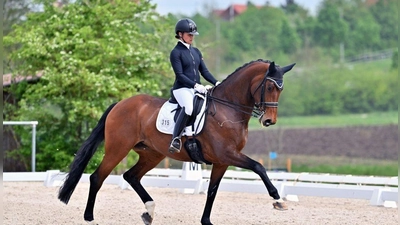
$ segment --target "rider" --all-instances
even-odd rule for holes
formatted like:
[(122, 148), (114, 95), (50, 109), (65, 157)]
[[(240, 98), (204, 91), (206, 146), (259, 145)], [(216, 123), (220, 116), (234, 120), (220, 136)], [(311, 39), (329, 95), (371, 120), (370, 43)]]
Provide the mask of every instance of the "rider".
[(203, 86), (200, 82), (200, 74), (209, 82), (216, 86), (220, 83), (214, 77), (208, 70), (203, 59), (201, 52), (196, 48), (192, 46), (194, 36), (199, 34), (197, 31), (197, 26), (193, 20), (185, 18), (178, 21), (175, 26), (175, 37), (179, 40), (170, 54), (170, 60), (175, 76), (175, 81), (171, 90), (173, 95), (182, 109), (177, 118), (173, 133), (172, 141), (168, 150), (172, 153), (177, 152), (179, 153), (181, 148), (181, 134), (186, 125), (188, 118), (192, 115), (193, 107), (193, 102), (195, 91), (199, 92), (203, 94), (206, 93), (209, 85)]

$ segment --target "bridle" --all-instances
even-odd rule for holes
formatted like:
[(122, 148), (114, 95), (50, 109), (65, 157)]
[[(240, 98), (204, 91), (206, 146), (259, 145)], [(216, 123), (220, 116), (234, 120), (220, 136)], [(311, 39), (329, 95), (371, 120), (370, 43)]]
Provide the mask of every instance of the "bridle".
[[(229, 101), (212, 96), (213, 91), (216, 87), (212, 88), (207, 97), (210, 99), (215, 101), (219, 103), (235, 109), (236, 110), (253, 116), (254, 117), (258, 118), (262, 117), (265, 113), (266, 109), (269, 107), (273, 108), (277, 108), (278, 106), (278, 102), (265, 102), (265, 85), (267, 81), (268, 80), (272, 81), (279, 90), (283, 90), (283, 80), (270, 76), (269, 75), (269, 70), (267, 70), (262, 81), (261, 82), (257, 87), (253, 93), (252, 96), (256, 95), (257, 90), (261, 88), (260, 95), (260, 102), (254, 104), (254, 106), (252, 107), (234, 103)], [(251, 108), (252, 112), (250, 113), (248, 112)], [(214, 112), (216, 111), (215, 109)]]
[(278, 79), (269, 75), (269, 68), (266, 72), (262, 81), (257, 87), (253, 93), (253, 97), (254, 96), (257, 90), (261, 88), (260, 97), (260, 101), (259, 103), (255, 103), (254, 108), (252, 114), (255, 117), (259, 118), (265, 114), (265, 110), (269, 107), (274, 108), (278, 108), (278, 102), (265, 102), (265, 91), (266, 81), (269, 80), (273, 82), (277, 88), (281, 91), (283, 90), (283, 81), (282, 79)]

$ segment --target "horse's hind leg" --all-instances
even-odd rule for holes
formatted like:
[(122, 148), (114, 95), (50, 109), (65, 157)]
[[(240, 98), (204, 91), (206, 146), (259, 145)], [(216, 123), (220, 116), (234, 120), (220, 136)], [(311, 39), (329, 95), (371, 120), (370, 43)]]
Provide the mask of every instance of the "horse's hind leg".
[(145, 151), (139, 151), (139, 159), (137, 163), (130, 169), (123, 174), (124, 179), (128, 182), (137, 193), (145, 205), (147, 212), (142, 214), (142, 218), (143, 222), (147, 225), (151, 224), (154, 218), (154, 212), (155, 204), (152, 198), (140, 183), (141, 178), (150, 170), (159, 164), (165, 157), (165, 156), (157, 152), (150, 149), (146, 149)]
[(122, 159), (128, 154), (130, 150), (128, 147), (124, 148), (119, 148), (119, 152), (116, 151), (111, 153), (111, 149), (106, 142), (106, 148), (105, 155), (100, 165), (96, 170), (90, 177), (90, 185), (88, 198), (86, 208), (84, 214), (84, 219), (89, 222), (94, 220), (94, 216), (93, 212), (96, 198), (97, 194), (101, 187), (104, 181), (111, 172)]

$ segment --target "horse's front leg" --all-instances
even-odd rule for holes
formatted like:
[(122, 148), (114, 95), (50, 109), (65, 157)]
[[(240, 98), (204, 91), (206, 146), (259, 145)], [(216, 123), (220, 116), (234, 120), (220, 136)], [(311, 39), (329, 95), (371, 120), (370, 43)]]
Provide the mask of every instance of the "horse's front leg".
[(261, 164), (245, 155), (241, 153), (237, 154), (229, 154), (228, 159), (233, 166), (240, 167), (240, 168), (252, 170), (254, 172), (259, 175), (266, 187), (270, 196), (275, 200), (276, 200), (273, 204), (274, 208), (280, 210), (287, 210), (287, 207), (284, 201), (281, 199), (279, 194), (275, 186), (273, 185), (266, 172), (266, 170)]
[(204, 225), (212, 225), (211, 221), (210, 220), (210, 216), (212, 208), (218, 189), (219, 185), (224, 174), (228, 166), (225, 165), (213, 164), (213, 167), (211, 173), (210, 181), (208, 189), (206, 204), (203, 213), (201, 220), (201, 224)]

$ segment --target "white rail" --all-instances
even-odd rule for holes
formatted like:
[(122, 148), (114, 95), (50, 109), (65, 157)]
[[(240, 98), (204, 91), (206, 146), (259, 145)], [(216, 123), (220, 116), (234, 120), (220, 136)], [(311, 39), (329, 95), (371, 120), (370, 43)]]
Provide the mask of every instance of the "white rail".
[[(313, 196), (342, 198), (363, 199), (370, 200), (370, 205), (376, 205), (397, 208), (398, 200), (398, 177), (383, 177), (363, 176), (320, 174), (300, 173), (268, 172), (269, 177), (277, 188), (281, 196), (293, 201), (298, 201), (298, 196)], [(142, 182), (143, 186), (159, 187), (178, 188), (187, 193), (197, 193), (206, 192), (209, 184), (210, 171), (197, 171), (197, 178), (189, 174), (194, 171), (175, 169), (163, 169), (155, 168), (147, 173)], [(254, 172), (234, 171), (226, 171), (226, 173), (219, 187), (220, 191), (236, 192), (267, 193), (265, 186), (258, 176)], [(61, 173), (57, 169), (45, 172), (27, 173), (22, 172), (12, 173), (9, 172), (3, 173), (3, 181), (43, 181), (45, 186), (57, 186), (61, 185), (66, 176), (66, 173)], [(105, 181), (105, 183), (118, 185), (123, 189), (131, 189), (127, 182), (123, 179), (122, 175), (110, 175)], [(89, 182), (89, 178), (90, 174), (84, 174), (79, 182)]]
[(6, 125), (31, 125), (32, 127), (32, 144), (31, 151), (32, 149), (31, 156), (31, 168), (32, 172), (35, 172), (36, 170), (35, 166), (36, 164), (36, 127), (38, 123), (38, 121), (3, 121), (3, 126)]

